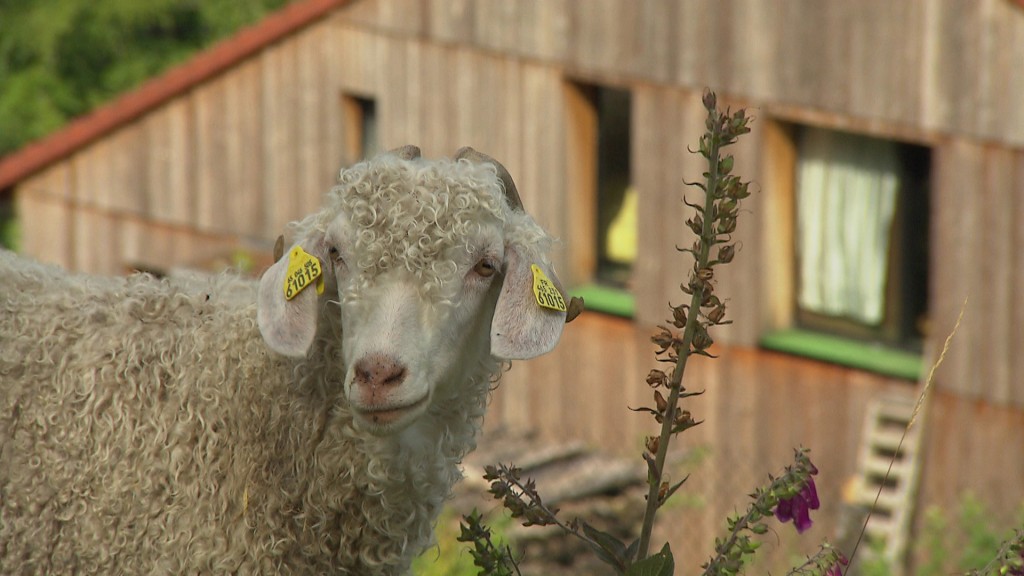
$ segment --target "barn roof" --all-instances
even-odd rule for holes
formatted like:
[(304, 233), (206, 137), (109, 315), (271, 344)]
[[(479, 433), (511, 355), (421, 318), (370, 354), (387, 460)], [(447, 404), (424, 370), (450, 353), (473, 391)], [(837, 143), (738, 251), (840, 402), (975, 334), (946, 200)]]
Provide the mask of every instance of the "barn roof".
[(280, 39), (324, 17), (352, 0), (297, 0), (253, 25), (199, 53), (187, 61), (146, 82), (136, 89), (128, 92), (89, 113), (74, 120), (61, 129), (32, 143), (0, 159), (0, 191), (16, 183), (52, 163), (65, 157), (234, 65)]

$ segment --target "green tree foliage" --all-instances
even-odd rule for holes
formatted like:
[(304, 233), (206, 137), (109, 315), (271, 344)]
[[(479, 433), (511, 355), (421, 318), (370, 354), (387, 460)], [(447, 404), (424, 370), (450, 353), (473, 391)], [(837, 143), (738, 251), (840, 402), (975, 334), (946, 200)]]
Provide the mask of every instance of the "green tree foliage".
[(60, 127), (71, 118), (83, 114), (228, 35), (286, 4), (286, 0), (0, 0), (0, 156)]

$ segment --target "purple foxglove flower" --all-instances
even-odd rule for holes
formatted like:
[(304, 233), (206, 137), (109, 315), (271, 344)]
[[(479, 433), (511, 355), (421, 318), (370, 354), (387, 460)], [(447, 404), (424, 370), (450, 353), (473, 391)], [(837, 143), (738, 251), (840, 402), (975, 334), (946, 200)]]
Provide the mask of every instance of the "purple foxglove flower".
[(817, 493), (815, 483), (812, 477), (808, 477), (807, 483), (803, 487), (801, 490), (800, 495), (807, 503), (810, 510), (817, 510), (820, 506), (820, 502)]
[(775, 516), (780, 522), (785, 523), (792, 520), (792, 499), (780, 499), (775, 510)]
[(812, 522), (809, 513), (808, 502), (799, 494), (792, 499), (792, 513), (794, 525), (799, 533), (802, 533), (812, 526)]

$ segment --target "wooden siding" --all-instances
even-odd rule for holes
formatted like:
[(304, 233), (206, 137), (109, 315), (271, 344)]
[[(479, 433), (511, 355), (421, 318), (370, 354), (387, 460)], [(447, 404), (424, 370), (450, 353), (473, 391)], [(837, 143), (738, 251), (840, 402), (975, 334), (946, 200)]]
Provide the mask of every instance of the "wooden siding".
[(1020, 248), (1024, 243), (1021, 221), (1024, 216), (1024, 151), (1015, 151), (955, 138), (937, 149), (935, 183), (932, 199), (931, 290), (932, 306), (931, 333), (936, 345), (951, 328), (961, 306), (968, 300), (963, 323), (955, 342), (954, 353), (937, 375), (942, 386), (967, 398), (983, 398), (1002, 404), (1024, 407), (1024, 389), (1019, 378), (1024, 372), (1024, 361), (1019, 351), (1024, 347), (1024, 300), (1024, 257)]
[[(744, 507), (749, 492), (791, 459), (793, 447), (807, 447), (821, 472), (818, 483), (823, 509), (815, 515), (813, 533), (800, 539), (804, 544), (834, 538), (843, 502), (842, 487), (854, 476), (867, 402), (882, 393), (915, 397), (919, 389), (911, 383), (788, 356), (746, 348), (718, 347), (719, 359), (695, 358), (687, 367), (686, 387), (706, 392), (684, 403), (703, 424), (684, 434), (677, 443), (679, 454), (698, 449), (709, 450), (698, 464), (679, 464), (671, 471), (675, 480), (690, 472), (694, 473), (681, 494), (687, 504), (666, 511), (660, 533), (693, 565), (708, 558), (715, 537), (724, 534), (724, 516)], [(649, 415), (631, 412), (627, 408), (652, 405), (651, 392), (644, 381), (648, 369), (657, 368), (649, 336), (652, 331), (623, 320), (587, 312), (567, 328), (562, 341), (552, 354), (531, 361), (514, 363), (497, 388), (487, 416), (487, 427), (538, 430), (538, 442), (578, 440), (639, 459), (643, 438), (657, 431)], [(1022, 500), (1020, 481), (1024, 473), (1024, 425), (1019, 411), (964, 400), (949, 392), (938, 392), (929, 400), (929, 408), (918, 423), (925, 431), (923, 470), (917, 511), (935, 504), (951, 512), (966, 492), (973, 492), (993, 513), (994, 522), (1009, 527)], [(781, 570), (794, 555), (812, 553), (813, 543), (804, 548), (784, 537), (796, 549), (769, 547), (772, 563), (779, 560)]]
[(756, 102), (786, 102), (819, 110), (1024, 145), (1024, 111), (1015, 95), (1024, 93), (1024, 11), (1005, 0), (911, 0), (903, 1), (785, 0), (771, 4), (755, 0), (536, 0), (520, 2), (495, 2), (491, 0), (427, 0), (422, 2), (367, 0), (336, 16), (389, 35), (420, 38), (473, 47), (505, 56), (537, 61), (582, 73), (639, 82), (651, 82), (699, 89), (708, 84), (721, 92)]
[[(699, 86), (720, 85), (724, 101), (750, 106), (759, 118), (737, 149), (737, 172), (754, 181), (756, 191), (741, 215), (736, 262), (720, 270), (719, 280), (735, 323), (719, 331), (720, 342), (754, 346), (764, 330), (786, 326), (792, 297), (790, 239), (786, 234), (788, 176), (777, 148), (786, 142), (773, 120), (804, 122), (925, 143), (934, 149), (931, 322), (933, 339), (944, 336), (965, 296), (972, 296), (959, 347), (940, 376), (941, 387), (1004, 404), (1024, 406), (1024, 388), (1013, 377), (1024, 369), (1020, 349), (1024, 263), (1013, 248), (1024, 239), (1014, 224), (1024, 186), (1024, 156), (1012, 128), (1020, 112), (985, 86), (1014, 87), (1024, 73), (1018, 68), (995, 70), (1024, 44), (1024, 13), (1003, 2), (787, 3), (772, 11), (757, 2), (604, 2), (600, 11), (570, 1), (533, 3), (433, 2), (411, 4), (366, 0), (286, 38), (19, 185), (19, 203), (26, 218), (64, 218), (67, 230), (25, 225), (25, 247), (36, 256), (82, 270), (116, 274), (135, 264), (167, 265), (166, 253), (148, 255), (147, 234), (124, 234), (121, 228), (154, 226), (165, 238), (215, 238), (219, 249), (267, 249), (286, 224), (314, 210), (342, 164), (357, 160), (341, 101), (343, 93), (376, 99), (381, 146), (418, 143), (429, 156), (447, 155), (468, 143), (501, 159), (518, 180), (525, 203), (541, 224), (565, 240), (554, 259), (570, 285), (586, 282), (593, 267), (592, 212), (580, 158), (589, 135), (570, 86), (573, 81), (613, 83), (633, 91), (634, 179), (640, 194), (640, 252), (634, 273), (638, 323), (649, 326), (663, 320), (670, 302), (678, 302), (686, 258), (673, 249), (693, 242), (684, 222), (683, 180), (699, 178), (701, 160), (686, 152), (703, 130)], [(917, 68), (948, 70), (962, 52), (991, 55), (965, 73), (978, 82), (954, 82)], [(955, 20), (972, 23), (947, 41), (932, 41)], [(998, 51), (976, 31), (988, 31), (1005, 41)], [(977, 112), (956, 111), (967, 90)], [(53, 204), (61, 198), (75, 206), (67, 213)], [(822, 54), (845, 64), (822, 66)], [(768, 24), (786, 20), (785, 35)], [(919, 93), (921, 82), (937, 84)]]
[[(916, 388), (904, 382), (782, 355), (741, 348), (719, 348), (720, 360), (696, 359), (688, 369), (687, 385), (706, 392), (687, 404), (697, 418), (707, 422), (685, 435), (679, 446), (680, 453), (696, 449), (711, 449), (699, 464), (681, 465), (672, 473), (677, 477), (694, 472), (684, 492), (696, 500), (667, 514), (660, 532), (695, 562), (710, 552), (714, 536), (723, 534), (723, 517), (744, 504), (748, 492), (791, 458), (794, 446), (811, 447), (813, 460), (823, 472), (818, 481), (823, 508), (818, 515), (811, 541), (834, 537), (842, 503), (842, 486), (854, 475), (866, 401), (882, 392), (915, 395)], [(496, 391), (486, 424), (491, 427), (539, 430), (541, 442), (573, 438), (638, 457), (643, 437), (656, 429), (650, 418), (627, 408), (651, 404), (650, 391), (642, 380), (648, 369), (655, 367), (647, 331), (624, 321), (590, 313), (568, 327), (563, 341), (553, 354), (527, 363), (515, 363)], [(946, 392), (933, 398), (927, 420), (927, 453), (919, 506), (949, 505), (972, 489), (991, 510), (1013, 510), (1020, 502), (1019, 483), (1024, 453), (1004, 447), (1020, 445), (1024, 424), (1018, 412), (963, 401)], [(773, 557), (785, 563), (792, 554), (808, 553), (810, 549), (774, 550)], [(1009, 514), (997, 514), (999, 522), (1011, 522)], [(988, 470), (979, 476), (971, 470)]]
[[(553, 355), (515, 364), (495, 394), (486, 425), (533, 429), (544, 438), (577, 438), (618, 451), (636, 453), (652, 427), (649, 418), (626, 410), (650, 402), (643, 378), (652, 366), (650, 331), (678, 301), (689, 262), (674, 246), (690, 246), (682, 184), (704, 171), (699, 158), (688, 153), (703, 129), (700, 88), (713, 85), (727, 103), (753, 107), (754, 131), (735, 148), (737, 170), (757, 190), (740, 215), (736, 261), (718, 270), (718, 291), (727, 298), (733, 324), (715, 332), (723, 359), (693, 362), (689, 383), (708, 392), (693, 402), (695, 416), (708, 420), (687, 437), (684, 448), (711, 447), (687, 491), (707, 500), (685, 538), (702, 562), (724, 514), (743, 504), (745, 493), (789, 459), (792, 446), (811, 446), (823, 476), (821, 536), (829, 535), (838, 512), (840, 486), (853, 471), (865, 404), (880, 391), (912, 391), (912, 384), (755, 349), (761, 333), (791, 321), (792, 170), (794, 150), (783, 124), (806, 123), (920, 143), (933, 150), (929, 353), (933, 353), (951, 328), (965, 296), (971, 298), (962, 327), (937, 379), (941, 392), (932, 416), (922, 502), (945, 503), (968, 485), (1005, 508), (1019, 489), (1024, 453), (1004, 447), (1020, 445), (1024, 363), (1024, 225), (1024, 109), (1015, 99), (1024, 86), (1024, 12), (1000, 0), (794, 1), (774, 5), (756, 0), (614, 1), (364, 0), (265, 48), (261, 52), (16, 185), (26, 252), (75, 270), (122, 274), (129, 266), (158, 267), (195, 264), (240, 248), (266, 252), (288, 223), (316, 209), (341, 166), (358, 160), (341, 100), (346, 94), (375, 99), (382, 147), (418, 143), (427, 156), (443, 156), (469, 144), (502, 160), (516, 179), (525, 206), (543, 226), (562, 239), (554, 261), (570, 284), (587, 281), (592, 264), (585, 167), (578, 163), (590, 134), (570, 85), (573, 81), (607, 83), (632, 90), (633, 171), (639, 195), (640, 249), (635, 271), (636, 320), (628, 321), (589, 312), (570, 327)], [(999, 458), (1016, 474), (970, 473)], [(665, 536), (680, 542), (682, 529), (664, 525)]]

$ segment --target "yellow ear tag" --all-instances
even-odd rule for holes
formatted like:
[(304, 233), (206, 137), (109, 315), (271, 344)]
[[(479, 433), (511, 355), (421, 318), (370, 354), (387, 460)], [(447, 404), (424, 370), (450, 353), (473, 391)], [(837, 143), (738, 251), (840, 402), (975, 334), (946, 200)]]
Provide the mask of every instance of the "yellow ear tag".
[(299, 246), (295, 246), (289, 254), (289, 261), (284, 284), (284, 294), (287, 300), (291, 300), (306, 288), (315, 282), (317, 294), (324, 294), (324, 281), (322, 275), (322, 267), (319, 260), (305, 251)]
[(552, 282), (536, 264), (531, 264), (531, 268), (533, 275), (533, 290), (538, 304), (542, 307), (562, 312), (567, 312), (567, 307), (564, 298), (561, 293)]

